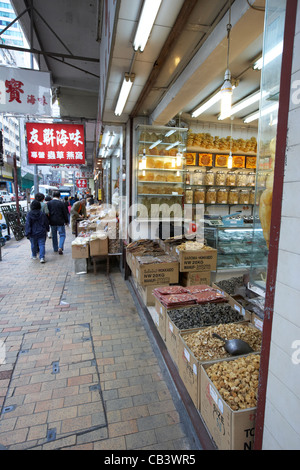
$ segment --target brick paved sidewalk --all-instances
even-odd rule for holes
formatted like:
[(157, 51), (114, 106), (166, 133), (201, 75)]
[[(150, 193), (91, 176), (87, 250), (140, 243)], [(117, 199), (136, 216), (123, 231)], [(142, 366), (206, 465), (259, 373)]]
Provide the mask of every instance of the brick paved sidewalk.
[[(53, 253), (50, 238), (46, 244), (46, 264), (30, 259), (30, 245), (27, 239), (20, 241), (11, 240), (2, 250), (0, 288), (0, 446), (10, 449), (44, 449), (127, 450), (195, 450), (201, 448), (178, 395), (147, 328), (138, 311), (127, 285), (116, 267), (107, 278), (104, 263), (95, 276), (92, 271), (82, 275), (75, 274), (71, 251), (72, 236), (68, 228), (64, 256)], [(5, 364), (1, 359), (5, 352)]]

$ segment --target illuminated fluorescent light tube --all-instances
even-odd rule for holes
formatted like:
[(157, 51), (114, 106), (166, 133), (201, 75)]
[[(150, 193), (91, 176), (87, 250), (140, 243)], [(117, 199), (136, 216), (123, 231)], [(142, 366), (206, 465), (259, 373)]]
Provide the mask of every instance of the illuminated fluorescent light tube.
[[(247, 107), (255, 103), (260, 100), (260, 91), (258, 91), (250, 95), (233, 106), (232, 106), (230, 114), (231, 116), (237, 113)], [(230, 116), (224, 116), (224, 118), (221, 114), (218, 119), (221, 120)]]
[(156, 18), (157, 14), (163, 0), (145, 0), (144, 3), (133, 43), (134, 50), (137, 51), (143, 52), (149, 37)]
[(160, 139), (158, 140), (149, 147), (149, 149), (151, 149), (155, 147), (161, 143), (163, 141)]
[(244, 123), (249, 123), (253, 121), (258, 119), (261, 115), (261, 117), (271, 113), (278, 110), (279, 105), (280, 104), (276, 103), (266, 108), (260, 113), (260, 111), (255, 112), (248, 116), (244, 119)]
[(176, 142), (166, 147), (166, 150), (169, 150), (174, 147), (180, 144), (180, 141), (176, 141)]
[[(215, 104), (219, 102), (221, 100), (222, 94), (221, 90), (220, 90), (214, 94), (209, 100), (202, 104), (196, 109), (192, 112), (191, 116), (193, 117), (197, 117)], [(237, 87), (234, 85), (232, 85), (232, 90), (233, 90)]]
[(133, 84), (134, 78), (135, 78), (134, 74), (128, 75), (130, 74), (125, 74), (125, 75), (121, 89), (117, 103), (115, 110), (115, 115), (120, 116), (122, 113), (126, 103)]
[(279, 43), (273, 48), (265, 54), (265, 58), (263, 63), (263, 57), (262, 57), (255, 62), (253, 66), (253, 69), (257, 70), (261, 70), (263, 65), (267, 65), (268, 64), (282, 53), (283, 49), (283, 41)]
[(209, 99), (209, 100), (192, 112), (192, 117), (197, 117), (218, 102), (221, 98), (221, 91), (219, 91)]
[(169, 131), (165, 134), (165, 137), (168, 137), (177, 131), (174, 129), (173, 129)]

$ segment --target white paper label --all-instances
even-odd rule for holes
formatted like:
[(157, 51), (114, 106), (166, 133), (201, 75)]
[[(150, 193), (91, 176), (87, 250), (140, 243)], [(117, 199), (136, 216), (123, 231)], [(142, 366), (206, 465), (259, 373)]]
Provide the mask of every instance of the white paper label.
[(157, 311), (153, 312), (153, 320), (156, 325), (159, 325), (159, 316), (157, 312), (155, 312)]
[(184, 348), (184, 355), (188, 362), (190, 362), (190, 355), (188, 351)]

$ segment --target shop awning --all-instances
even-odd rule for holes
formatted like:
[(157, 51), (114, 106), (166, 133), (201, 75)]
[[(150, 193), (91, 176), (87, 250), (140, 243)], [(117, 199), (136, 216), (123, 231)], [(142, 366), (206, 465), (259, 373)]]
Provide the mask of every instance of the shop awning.
[(21, 170), (19, 167), (17, 170), (18, 184), (21, 189), (25, 189), (30, 188), (33, 186), (34, 182), (34, 175), (30, 173), (27, 173), (23, 176), (21, 176)]

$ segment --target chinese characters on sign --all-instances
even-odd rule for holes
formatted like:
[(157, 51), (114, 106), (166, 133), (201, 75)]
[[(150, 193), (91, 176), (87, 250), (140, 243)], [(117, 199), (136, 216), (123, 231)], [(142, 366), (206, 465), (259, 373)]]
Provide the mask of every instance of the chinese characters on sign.
[(77, 179), (76, 182), (76, 186), (80, 189), (87, 188), (87, 179)]
[(8, 112), (33, 115), (46, 115), (51, 116), (51, 99), (50, 76), (49, 72), (43, 72), (32, 70), (10, 67), (0, 66), (0, 112), (10, 113)]
[(70, 165), (79, 164), (81, 165), (85, 163), (84, 125), (55, 123), (26, 123), (28, 155), (28, 164), (47, 165), (66, 164)]

